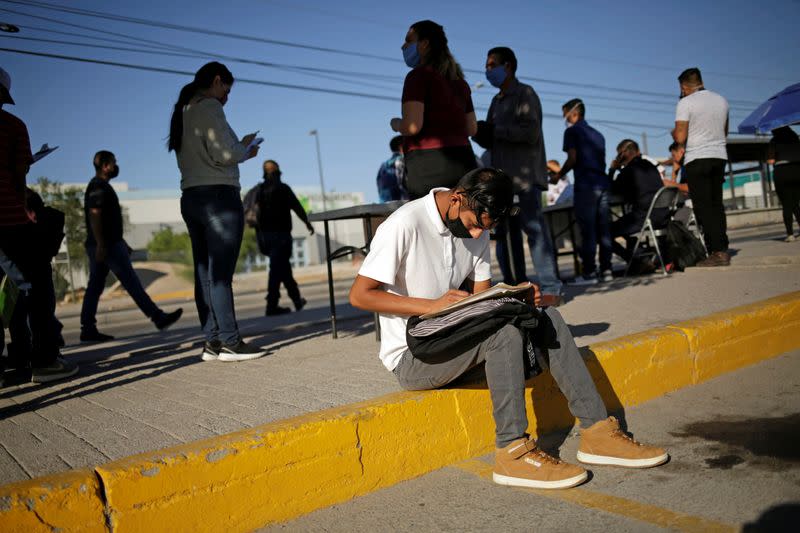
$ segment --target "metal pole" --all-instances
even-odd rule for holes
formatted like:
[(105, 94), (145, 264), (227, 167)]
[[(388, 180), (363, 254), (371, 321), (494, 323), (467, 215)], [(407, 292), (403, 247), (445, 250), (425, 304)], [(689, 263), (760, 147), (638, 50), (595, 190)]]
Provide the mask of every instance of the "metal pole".
[(760, 172), (762, 193), (762, 197), (763, 203), (765, 208), (771, 207), (771, 202), (769, 196), (768, 180), (767, 169), (766, 170), (767, 164), (763, 160), (760, 164)]
[(315, 136), (316, 150), (317, 156), (322, 198), (323, 207), (323, 211), (327, 211), (326, 197), (325, 190), (321, 157), (321, 154), (318, 130), (313, 130), (309, 134)]
[(642, 153), (646, 155), (649, 153), (648, 148), (647, 132), (642, 132)]
[(69, 251), (69, 243), (68, 239), (65, 234), (65, 244), (67, 263), (69, 273), (70, 283), (70, 287), (72, 299), (73, 303), (76, 301), (75, 288), (74, 278), (73, 273), (71, 257)]
[(337, 332), (335, 300), (331, 259), (331, 249), (329, 233), (329, 224), (327, 219), (324, 220), (325, 242), (325, 248), (328, 278), (329, 300), (331, 318), (332, 338), (336, 340), (338, 336)]
[(772, 170), (769, 163), (765, 162), (766, 181), (767, 195), (769, 207), (773, 207), (774, 200), (772, 195), (773, 189)]
[(728, 171), (731, 189), (731, 197), (733, 201), (733, 208), (734, 210), (738, 209), (738, 205), (735, 193), (735, 178), (731, 160), (728, 160)]

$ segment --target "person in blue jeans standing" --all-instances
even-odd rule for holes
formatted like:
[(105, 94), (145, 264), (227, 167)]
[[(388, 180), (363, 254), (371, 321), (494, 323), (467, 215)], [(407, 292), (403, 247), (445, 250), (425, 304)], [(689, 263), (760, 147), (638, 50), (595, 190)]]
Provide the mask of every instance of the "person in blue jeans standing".
[[(588, 124), (585, 119), (585, 105), (580, 99), (572, 99), (563, 105), (562, 109), (567, 128), (564, 134), (563, 150), (567, 153), (567, 159), (561, 169), (551, 177), (552, 183), (556, 183), (572, 169), (574, 174), (574, 193), (573, 201), (575, 217), (579, 227), (581, 238), (580, 254), (582, 263), (582, 273), (577, 275), (573, 284), (578, 285), (588, 285), (613, 279), (611, 270), (612, 242), (610, 226), (609, 193), (610, 181), (606, 172), (605, 155), (605, 140), (602, 134)], [(599, 244), (599, 271), (596, 266), (595, 257)]]
[(122, 213), (118, 198), (110, 181), (119, 175), (119, 167), (113, 153), (103, 150), (96, 153), (93, 162), (96, 174), (86, 188), (84, 200), (84, 210), (87, 230), (86, 249), (89, 261), (89, 277), (81, 311), (81, 330), (80, 341), (85, 342), (100, 342), (112, 340), (113, 336), (98, 332), (96, 325), (96, 315), (99, 299), (105, 287), (106, 278), (111, 270), (145, 315), (150, 318), (159, 330), (165, 329), (176, 322), (182, 314), (181, 308), (167, 314), (159, 308), (146, 293), (132, 265), (130, 258), (131, 249), (123, 239), (123, 228)]
[(258, 153), (258, 146), (253, 144), (255, 133), (247, 135), (240, 140), (228, 124), (223, 109), (234, 81), (232, 73), (222, 63), (212, 62), (200, 67), (193, 81), (182, 88), (171, 117), (168, 150), (175, 151), (181, 175), (181, 212), (191, 238), (195, 281), (195, 300), (202, 329), (206, 340), (201, 356), (203, 360), (240, 361), (258, 358), (266, 354), (266, 350), (248, 344), (241, 337), (235, 315), (232, 282), (241, 245), (244, 227), (243, 207), (240, 192), (238, 164), (253, 157)]
[(259, 206), (258, 224), (256, 228), (257, 239), (260, 251), (269, 258), (269, 272), (265, 315), (269, 316), (285, 314), (292, 311), (288, 308), (279, 306), (280, 294), (280, 285), (283, 284), (297, 312), (301, 310), (307, 303), (300, 293), (298, 285), (293, 277), (291, 262), (293, 244), (291, 212), (295, 213), (305, 225), (310, 234), (314, 235), (314, 230), (303, 207), (290, 187), (281, 180), (281, 171), (278, 163), (272, 160), (266, 160), (263, 165), (263, 182), (259, 187), (256, 199)]
[[(513, 51), (506, 47), (496, 47), (488, 51), (486, 63), (486, 77), (490, 84), (500, 90), (492, 100), (485, 123), (479, 124), (479, 131), (484, 130), (491, 132), (491, 167), (501, 169), (512, 178), (520, 209), (519, 217), (509, 217), (506, 224), (498, 231), (497, 256), (506, 280), (516, 284), (527, 280), (520, 228), (526, 233), (531, 254), (542, 293), (543, 306), (556, 306), (563, 302), (561, 294), (562, 284), (556, 274), (554, 249), (550, 233), (543, 216), (541, 202), (542, 192), (547, 190), (548, 177), (542, 127), (542, 110), (539, 97), (531, 86), (522, 83), (516, 78), (517, 60)], [(514, 260), (509, 262), (509, 246)]]

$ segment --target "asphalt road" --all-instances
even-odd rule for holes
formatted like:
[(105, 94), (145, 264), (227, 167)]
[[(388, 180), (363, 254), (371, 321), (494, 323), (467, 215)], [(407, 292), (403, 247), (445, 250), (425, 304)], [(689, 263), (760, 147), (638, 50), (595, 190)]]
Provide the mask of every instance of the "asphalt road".
[[(672, 460), (660, 467), (644, 470), (628, 470), (610, 467), (592, 467), (590, 481), (578, 488), (562, 491), (505, 488), (491, 483), (491, 455), (444, 468), (430, 474), (263, 530), (292, 532), (409, 531), (568, 531), (636, 532), (665, 531), (738, 531), (745, 525), (744, 531), (797, 531), (800, 513), (800, 350), (627, 409), (623, 416), (637, 440), (666, 446)], [(549, 436), (542, 442), (552, 453), (560, 449), (562, 459), (574, 462), (579, 438), (561, 433)]]

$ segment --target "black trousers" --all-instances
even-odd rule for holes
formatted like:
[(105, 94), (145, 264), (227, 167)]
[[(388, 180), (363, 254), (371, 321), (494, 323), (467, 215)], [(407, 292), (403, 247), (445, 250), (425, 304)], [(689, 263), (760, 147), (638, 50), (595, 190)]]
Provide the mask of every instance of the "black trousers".
[(434, 188), (439, 187), (453, 188), (464, 175), (477, 167), (477, 161), (471, 146), (458, 146), (424, 150), (414, 150), (404, 156), (408, 194), (412, 200), (425, 196)]
[(774, 177), (775, 189), (782, 206), (782, 213), (787, 235), (793, 235), (793, 226), (792, 215), (797, 221), (799, 227), (800, 225), (800, 162), (794, 162), (775, 165), (774, 170)]
[(724, 182), (724, 172), (726, 161), (722, 159), (710, 158), (693, 160), (685, 166), (690, 195), (697, 220), (703, 231), (706, 246), (709, 254), (716, 252), (726, 252), (729, 245), (727, 234), (727, 226), (722, 197), (722, 186)]
[(33, 367), (46, 366), (55, 361), (59, 354), (59, 332), (57, 328), (58, 323), (55, 319), (55, 311), (56, 301), (50, 260), (39, 250), (32, 250), (32, 243), (42, 242), (41, 229), (34, 224), (24, 224), (20, 225), (0, 227), (0, 248), (17, 267), (31, 286), (26, 298), (28, 317), (32, 342), (31, 363)]
[[(642, 228), (643, 222), (639, 221), (633, 213), (627, 213), (616, 220), (612, 221), (611, 225), (612, 247), (612, 251), (617, 255), (626, 261), (630, 261), (632, 254), (632, 250), (636, 240), (635, 236)], [(624, 237), (626, 244), (624, 247), (616, 240), (619, 237)]]
[(280, 298), (280, 285), (283, 284), (289, 297), (296, 307), (300, 304), (301, 297), (298, 285), (293, 277), (291, 262), (293, 240), (290, 232), (259, 231), (257, 237), (260, 251), (269, 258), (269, 270), (267, 290), (267, 307), (271, 309), (277, 308)]

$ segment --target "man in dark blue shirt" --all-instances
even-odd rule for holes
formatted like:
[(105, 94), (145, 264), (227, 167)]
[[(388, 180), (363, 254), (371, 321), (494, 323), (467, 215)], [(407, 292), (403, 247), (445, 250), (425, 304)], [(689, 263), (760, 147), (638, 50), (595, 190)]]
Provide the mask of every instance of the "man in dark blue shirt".
[(408, 195), (404, 188), (405, 178), (405, 168), (402, 150), (403, 136), (395, 136), (390, 142), (390, 147), (392, 154), (390, 158), (381, 164), (376, 179), (380, 202), (387, 202), (408, 199)]
[[(605, 169), (605, 139), (598, 131), (588, 125), (585, 119), (585, 107), (581, 99), (572, 99), (562, 106), (563, 115), (567, 124), (564, 139), (563, 149), (568, 155), (567, 159), (559, 172), (551, 178), (551, 183), (556, 183), (572, 169), (574, 176), (574, 209), (582, 240), (580, 251), (583, 272), (572, 283), (578, 285), (596, 284), (599, 280), (608, 281), (612, 280), (611, 265), (611, 242), (609, 204), (609, 191), (610, 181)], [(595, 257), (598, 244), (600, 248), (600, 268), (598, 273), (596, 268)]]

